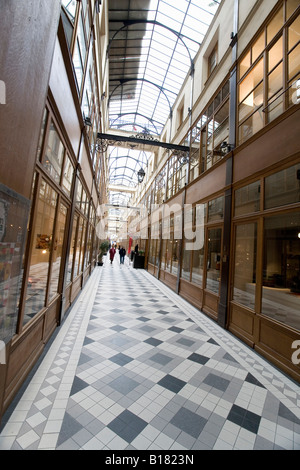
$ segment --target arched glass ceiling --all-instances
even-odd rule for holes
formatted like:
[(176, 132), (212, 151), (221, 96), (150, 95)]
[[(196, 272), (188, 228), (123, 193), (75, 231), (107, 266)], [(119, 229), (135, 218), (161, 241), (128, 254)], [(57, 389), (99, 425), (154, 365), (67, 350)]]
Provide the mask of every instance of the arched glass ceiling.
[[(133, 133), (148, 133), (159, 136), (169, 116), (176, 98), (187, 75), (191, 70), (195, 56), (220, 3), (216, 0), (109, 0), (109, 44), (108, 49), (109, 71), (109, 91), (108, 104), (110, 128)], [(141, 167), (146, 171), (149, 153), (142, 151), (123, 149), (117, 146), (114, 150), (110, 148), (109, 166), (110, 184), (132, 188), (138, 186), (137, 173)], [(110, 189), (109, 201), (123, 206), (125, 201), (129, 202), (131, 194)]]
[(220, 2), (215, 0), (109, 0), (109, 9), (110, 41), (108, 52), (110, 72), (109, 107), (110, 127), (119, 129), (134, 130), (139, 126), (153, 134), (160, 134), (170, 114), (170, 110), (185, 79), (190, 70), (191, 62), (194, 58), (212, 20)]
[(138, 184), (137, 173), (142, 167), (146, 172), (147, 162), (151, 154), (151, 153), (143, 151), (131, 149), (127, 149), (120, 147), (109, 147), (109, 185), (121, 185), (127, 187), (134, 187)]

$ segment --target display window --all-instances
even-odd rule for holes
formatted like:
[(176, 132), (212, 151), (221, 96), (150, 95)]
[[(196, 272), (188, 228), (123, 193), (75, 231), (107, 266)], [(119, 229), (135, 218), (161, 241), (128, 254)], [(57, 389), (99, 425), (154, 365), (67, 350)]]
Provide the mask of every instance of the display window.
[(235, 191), (234, 204), (234, 215), (236, 219), (234, 234), (234, 250), (232, 300), (237, 303), (286, 326), (300, 330), (300, 185), (300, 165), (298, 163), (262, 177), (258, 180)]
[(40, 185), (38, 196), (34, 227), (33, 229), (32, 248), (29, 263), (29, 273), (27, 281), (26, 297), (23, 322), (25, 324), (39, 312), (46, 304), (46, 298), (50, 263), (55, 241), (54, 225), (58, 196), (57, 192), (48, 184), (43, 180)]

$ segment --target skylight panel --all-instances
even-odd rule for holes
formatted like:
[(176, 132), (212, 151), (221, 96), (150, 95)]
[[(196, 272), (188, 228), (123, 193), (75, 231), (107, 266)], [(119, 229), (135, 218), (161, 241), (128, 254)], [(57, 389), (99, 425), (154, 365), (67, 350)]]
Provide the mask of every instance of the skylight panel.
[[(110, 69), (117, 81), (110, 83), (109, 115), (112, 128), (137, 132), (143, 132), (148, 131), (159, 135), (170, 115), (171, 109), (191, 67), (191, 61), (195, 56), (218, 7), (219, 1), (213, 0), (151, 0), (148, 9), (148, 24), (136, 23), (124, 28), (122, 21), (128, 18), (139, 20), (145, 18), (145, 9), (137, 9), (144, 3), (139, 1), (128, 2), (129, 11), (118, 11), (121, 31), (115, 37), (111, 44)], [(128, 149), (120, 148), (117, 154), (120, 158), (114, 158), (115, 154), (111, 154), (110, 158), (114, 159), (112, 168), (119, 169), (112, 177), (119, 184), (135, 186), (137, 182), (137, 172), (141, 166), (146, 166), (149, 155), (139, 153), (136, 158), (124, 157)], [(114, 194), (114, 200), (121, 200), (121, 193)], [(118, 86), (124, 78), (133, 79)], [(114, 33), (119, 27), (114, 23)], [(131, 198), (126, 194), (127, 201)], [(134, 5), (134, 9), (129, 8)]]

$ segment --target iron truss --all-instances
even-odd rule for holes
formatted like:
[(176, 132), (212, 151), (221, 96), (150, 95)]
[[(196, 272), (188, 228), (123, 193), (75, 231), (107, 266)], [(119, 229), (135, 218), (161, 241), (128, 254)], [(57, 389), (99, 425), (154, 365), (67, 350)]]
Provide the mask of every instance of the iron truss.
[(130, 136), (124, 136), (111, 134), (101, 133), (97, 133), (97, 138), (96, 145), (97, 151), (101, 152), (105, 152), (109, 146), (119, 146), (126, 147), (132, 149), (141, 145), (144, 146), (144, 145), (160, 147), (170, 150), (172, 153), (174, 155), (180, 159), (187, 161), (189, 157), (189, 147), (185, 146), (162, 142), (150, 135), (151, 134), (141, 133)]

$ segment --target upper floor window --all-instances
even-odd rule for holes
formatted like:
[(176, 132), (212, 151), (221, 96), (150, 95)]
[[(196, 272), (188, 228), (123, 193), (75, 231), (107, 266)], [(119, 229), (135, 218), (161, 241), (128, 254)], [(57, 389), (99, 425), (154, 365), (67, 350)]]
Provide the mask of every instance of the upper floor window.
[(241, 144), (281, 114), (292, 105), (297, 103), (297, 84), (300, 77), (300, 42), (299, 37), (300, 31), (299, 3), (292, 0), (283, 0), (280, 6), (252, 44), (242, 57), (239, 64), (238, 103), (238, 139)]
[(209, 77), (217, 65), (217, 45), (216, 45), (211, 53), (208, 58), (208, 75)]

